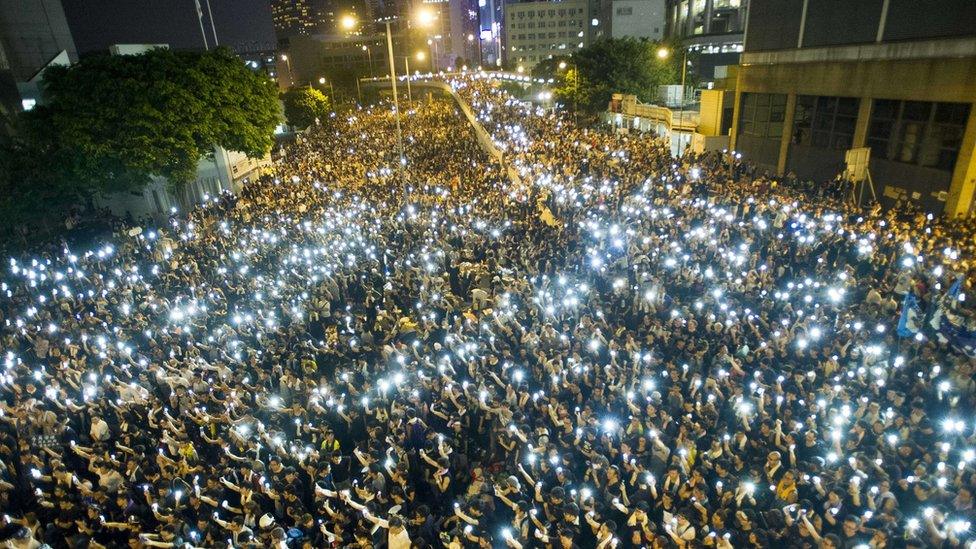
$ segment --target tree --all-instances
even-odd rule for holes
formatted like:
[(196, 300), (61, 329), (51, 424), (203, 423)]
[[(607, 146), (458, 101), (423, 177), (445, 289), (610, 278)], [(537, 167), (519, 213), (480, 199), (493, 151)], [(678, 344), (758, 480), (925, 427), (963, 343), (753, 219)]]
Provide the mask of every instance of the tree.
[(285, 115), (289, 125), (301, 129), (307, 128), (315, 123), (316, 119), (323, 120), (328, 116), (332, 109), (330, 99), (320, 91), (308, 86), (290, 88), (282, 96)]
[(543, 60), (534, 65), (531, 72), (533, 77), (537, 78), (557, 80), (564, 77), (565, 69), (573, 65), (573, 60), (571, 56), (563, 55), (558, 55)]
[[(641, 101), (649, 102), (654, 98), (657, 86), (674, 82), (678, 73), (673, 59), (661, 60), (657, 54), (660, 44), (643, 39), (628, 38), (600, 40), (578, 51), (567, 61), (567, 69), (555, 71), (557, 80), (556, 91), (560, 101), (568, 104), (575, 98), (581, 110), (600, 111), (606, 109), (613, 93), (635, 94)], [(554, 66), (558, 68), (559, 61), (554, 61)]]
[(154, 176), (165, 176), (176, 188), (194, 178), (199, 158), (212, 155), (216, 146), (258, 157), (265, 155), (273, 145), (273, 131), (279, 120), (279, 109), (274, 84), (264, 76), (251, 71), (229, 50), (223, 48), (204, 53), (156, 49), (137, 56), (91, 56), (70, 67), (52, 67), (45, 72), (43, 85), (44, 103), (23, 115), (23, 147), (59, 170), (60, 192), (89, 197), (98, 193), (141, 189)]

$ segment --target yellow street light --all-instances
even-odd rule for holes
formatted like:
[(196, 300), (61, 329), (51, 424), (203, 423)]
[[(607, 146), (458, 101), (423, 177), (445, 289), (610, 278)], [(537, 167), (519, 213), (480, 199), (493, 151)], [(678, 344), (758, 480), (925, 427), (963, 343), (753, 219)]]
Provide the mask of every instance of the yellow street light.
[(343, 15), (340, 19), (340, 24), (342, 28), (346, 30), (350, 30), (354, 29), (357, 23), (357, 20), (355, 16), (350, 14), (346, 14), (348, 15)]
[(415, 17), (417, 22), (419, 26), (424, 27), (428, 27), (432, 26), (436, 18), (436, 14), (430, 9), (424, 8), (420, 8), (416, 13)]
[(281, 55), (281, 60), (287, 62), (288, 60), (288, 56), (284, 54)]
[(419, 61), (424, 61), (426, 57), (425, 53), (423, 51), (420, 51), (416, 52), (416, 59)]
[(523, 73), (525, 69), (524, 70), (524, 66), (520, 65), (516, 69), (519, 74)]
[(558, 66), (558, 68), (562, 70), (567, 68), (567, 63), (564, 61), (561, 61)]
[(324, 77), (320, 77), (319, 79), (319, 83), (323, 85), (326, 83), (326, 79)]
[(473, 34), (468, 34), (467, 36), (467, 40), (470, 42), (474, 41), (474, 37), (475, 38)]
[(662, 47), (657, 50), (657, 56), (658, 58), (663, 60), (668, 58), (671, 54), (670, 50), (664, 47)]

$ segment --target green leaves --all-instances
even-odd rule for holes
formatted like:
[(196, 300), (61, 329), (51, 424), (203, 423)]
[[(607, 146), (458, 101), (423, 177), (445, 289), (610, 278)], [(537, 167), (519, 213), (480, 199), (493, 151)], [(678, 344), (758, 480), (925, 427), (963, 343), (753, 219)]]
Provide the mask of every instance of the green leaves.
[[(600, 40), (577, 52), (569, 59), (554, 59), (538, 70), (554, 74), (558, 84), (556, 92), (560, 102), (571, 104), (575, 98), (581, 110), (600, 111), (605, 109), (613, 93), (635, 94), (641, 101), (650, 102), (654, 97), (657, 86), (676, 82), (678, 73), (672, 60), (661, 60), (657, 55), (660, 44), (642, 39), (628, 38)], [(557, 70), (560, 62), (568, 64), (565, 69)]]
[(314, 124), (316, 119), (323, 123), (332, 109), (330, 99), (318, 90), (305, 86), (290, 89), (282, 95), (282, 100), (285, 114), (288, 124), (298, 129), (304, 129)]
[(166, 177), (178, 186), (194, 179), (198, 160), (219, 146), (255, 157), (263, 156), (271, 149), (274, 128), (278, 122), (278, 106), (274, 85), (265, 76), (252, 72), (230, 50), (220, 49), (208, 53), (182, 52), (158, 49), (137, 56), (97, 56), (86, 58), (75, 66), (53, 68), (45, 73), (43, 105), (24, 115), (25, 139), (52, 158), (59, 158), (66, 171), (63, 175), (80, 185), (82, 194), (141, 189), (153, 175)]

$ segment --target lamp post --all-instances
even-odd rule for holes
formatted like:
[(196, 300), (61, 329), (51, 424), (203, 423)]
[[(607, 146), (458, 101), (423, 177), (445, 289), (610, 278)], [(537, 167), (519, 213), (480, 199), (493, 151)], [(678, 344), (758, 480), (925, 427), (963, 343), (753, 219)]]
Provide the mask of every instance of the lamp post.
[(371, 55), (371, 49), (367, 45), (363, 45), (362, 50), (366, 52), (368, 59), (369, 73), (370, 77), (373, 77), (373, 65)]
[(408, 103), (412, 102), (411, 81), (411, 76), (409, 66), (409, 56), (404, 56), (405, 67), (406, 81), (408, 97)]
[(288, 74), (289, 88), (293, 82), (293, 77), (292, 72), (290, 66), (290, 62), (289, 57), (285, 54), (281, 54), (281, 60), (285, 62), (287, 68)]
[[(573, 73), (573, 105), (574, 123), (578, 124), (578, 101), (579, 85), (578, 74), (579, 72), (577, 64), (573, 61), (572, 65)], [(570, 65), (565, 61), (561, 61), (557, 67), (561, 70), (566, 70)]]
[(478, 69), (480, 70), (484, 63), (483, 62), (482, 45), (480, 36), (476, 38), (474, 34), (468, 34), (467, 38), (469, 42), (473, 42), (477, 39), (478, 64)]
[[(403, 142), (396, 74), (392, 37), (391, 24), (395, 21), (399, 21), (400, 17), (393, 17), (382, 20), (385, 26), (390, 79), (394, 104), (394, 115), (398, 147), (398, 171), (403, 189), (404, 202), (407, 198), (407, 184), (403, 169), (406, 161)], [(432, 12), (422, 9), (415, 15), (420, 26), (429, 26), (436, 17)], [(348, 30), (354, 28), (358, 23), (354, 16), (349, 15), (342, 18), (342, 26)], [(408, 96), (409, 94), (409, 71), (408, 73)], [(369, 48), (365, 49), (369, 55)]]
[(399, 156), (398, 167), (404, 194), (404, 200), (406, 200), (406, 183), (403, 172), (403, 167), (405, 160), (401, 127), (400, 120), (400, 112), (398, 100), (396, 77), (391, 30), (391, 20), (386, 20), (385, 26), (388, 50), (391, 83), (394, 102), (394, 108), (395, 120), (398, 143), (398, 152)]
[(333, 102), (333, 104), (335, 100), (335, 96), (333, 86), (331, 81), (329, 79), (328, 83), (325, 77), (320, 77), (319, 80), (319, 84), (324, 86), (327, 82), (329, 86), (330, 92), (330, 98)]
[(437, 49), (437, 43), (435, 39), (428, 39), (427, 43), (431, 51), (431, 72), (436, 73), (437, 71), (437, 60), (438, 56)]
[[(682, 48), (682, 53), (681, 92), (679, 102), (679, 124), (683, 125), (683, 110), (685, 95), (685, 89), (687, 62), (687, 49)], [(669, 58), (672, 52), (667, 48), (662, 47), (656, 52), (659, 59), (665, 60)], [(672, 132), (673, 130), (673, 123), (672, 125)]]

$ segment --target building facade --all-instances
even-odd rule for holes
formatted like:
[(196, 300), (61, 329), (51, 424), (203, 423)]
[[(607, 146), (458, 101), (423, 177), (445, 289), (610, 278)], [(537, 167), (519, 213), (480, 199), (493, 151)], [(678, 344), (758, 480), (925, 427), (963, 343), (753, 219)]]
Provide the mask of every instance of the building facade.
[(687, 50), (692, 61), (689, 70), (703, 82), (713, 81), (724, 76), (724, 67), (737, 65), (742, 51), (750, 0), (667, 0), (666, 35), (669, 39), (680, 41)]
[(352, 15), (362, 22), (374, 18), (374, 8), (381, 10), (385, 9), (386, 4), (353, 0), (271, 0), (271, 12), (275, 33), (279, 40), (296, 36), (331, 35), (340, 33), (339, 20), (343, 15)]
[(612, 38), (622, 38), (627, 37), (644, 38), (655, 41), (663, 40), (666, 27), (666, 0), (612, 0), (610, 7), (610, 30)]
[(590, 3), (586, 0), (568, 0), (556, 2), (527, 2), (507, 4), (505, 8), (504, 32), (505, 38), (505, 62), (513, 66), (521, 66), (526, 69), (547, 58), (559, 55), (569, 55), (589, 44), (591, 38), (590, 27), (599, 25), (599, 19), (592, 16)]
[(16, 82), (26, 82), (62, 52), (66, 52), (71, 62), (76, 62), (78, 58), (76, 47), (60, 0), (0, 0), (0, 40), (6, 64)]
[(794, 172), (800, 177), (819, 180), (834, 177), (844, 169), (845, 152), (850, 148), (870, 147), (870, 171), (878, 198), (885, 204), (898, 200), (912, 202), (930, 212), (970, 213), (976, 181), (976, 108), (976, 26), (976, 4), (968, 0), (875, 0), (852, 3), (839, 0), (752, 0), (744, 53), (737, 73), (731, 146), (750, 159), (778, 173)]

